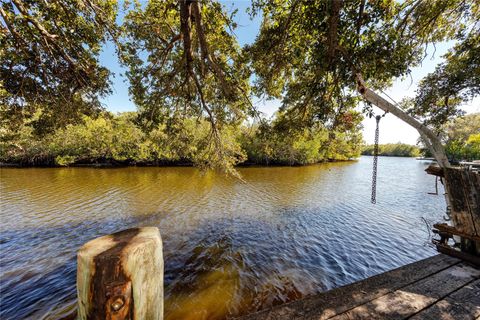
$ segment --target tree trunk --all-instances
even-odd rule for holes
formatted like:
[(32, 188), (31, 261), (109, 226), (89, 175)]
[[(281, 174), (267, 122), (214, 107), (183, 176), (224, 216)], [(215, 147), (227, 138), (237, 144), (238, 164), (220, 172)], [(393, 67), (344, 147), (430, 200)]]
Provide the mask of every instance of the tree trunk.
[(188, 80), (193, 74), (193, 59), (192, 44), (191, 40), (192, 36), (191, 21), (191, 14), (192, 16), (191, 8), (191, 4), (192, 4), (191, 0), (180, 0), (180, 11), (181, 33), (183, 38), (184, 44), (184, 55), (186, 66), (186, 75)]
[(338, 36), (337, 32), (340, 15), (340, 11), (343, 5), (343, 0), (331, 0), (330, 3), (331, 6), (328, 24), (329, 26), (327, 43), (328, 49), (327, 53), (328, 61), (331, 63), (334, 57), (336, 50), (338, 46)]

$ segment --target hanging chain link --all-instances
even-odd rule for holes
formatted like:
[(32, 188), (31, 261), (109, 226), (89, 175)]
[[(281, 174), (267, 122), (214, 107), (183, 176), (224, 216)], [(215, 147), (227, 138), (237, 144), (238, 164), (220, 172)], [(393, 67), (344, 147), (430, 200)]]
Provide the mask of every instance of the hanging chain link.
[(379, 138), (379, 122), (381, 118), (382, 117), (378, 115), (374, 118), (376, 118), (376, 129), (375, 133), (374, 150), (373, 166), (372, 181), (372, 185), (371, 202), (372, 204), (376, 204), (376, 190), (377, 170), (378, 158), (379, 144), (378, 146)]

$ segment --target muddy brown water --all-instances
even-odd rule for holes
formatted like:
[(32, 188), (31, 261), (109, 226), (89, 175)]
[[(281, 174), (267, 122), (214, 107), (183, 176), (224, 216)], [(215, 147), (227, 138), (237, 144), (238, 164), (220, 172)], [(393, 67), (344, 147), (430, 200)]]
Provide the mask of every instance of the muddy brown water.
[(428, 195), (434, 188), (434, 177), (425, 174), (426, 163), (409, 158), (379, 158), (377, 205), (370, 204), (371, 157), (362, 157), (359, 161), (323, 164), (301, 167), (252, 167), (239, 169), (244, 181), (211, 172), (203, 173), (192, 167), (166, 167), (98, 169), (92, 168), (0, 169), (0, 319), (59, 319), (74, 312), (76, 303), (75, 278), (76, 270), (75, 253), (82, 244), (93, 238), (135, 226), (156, 226), (160, 229), (164, 245), (165, 273), (165, 319), (221, 319), (251, 312), (356, 281), (435, 254), (435, 250), (428, 245), (428, 230), (422, 217), (431, 222), (441, 221), (445, 211), (444, 197)]

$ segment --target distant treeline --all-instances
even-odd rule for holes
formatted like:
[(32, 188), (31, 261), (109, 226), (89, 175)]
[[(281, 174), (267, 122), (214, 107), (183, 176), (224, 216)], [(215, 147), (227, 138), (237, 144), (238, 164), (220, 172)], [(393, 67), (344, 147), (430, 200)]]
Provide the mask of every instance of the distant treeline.
[[(409, 157), (418, 157), (421, 153), (420, 149), (416, 146), (400, 143), (393, 143), (389, 144), (379, 144), (379, 150), (378, 154), (381, 156), (388, 156)], [(364, 146), (361, 155), (374, 155), (374, 145), (367, 145)]]
[(191, 164), (199, 166), (222, 162), (215, 157), (230, 160), (232, 165), (245, 164), (257, 164), (300, 165), (327, 161), (346, 160), (358, 157), (361, 150), (362, 138), (360, 125), (361, 117), (355, 121), (355, 125), (337, 132), (328, 129), (321, 125), (295, 130), (284, 130), (281, 117), (273, 121), (262, 121), (256, 124), (241, 124), (224, 126), (218, 138), (222, 146), (222, 154), (217, 153), (212, 145), (212, 136), (211, 127), (207, 120), (200, 118), (172, 118), (164, 123), (145, 126), (136, 112), (128, 112), (117, 115), (108, 112), (104, 112), (96, 116), (84, 116), (81, 121), (42, 135), (36, 133), (37, 122), (27, 121), (11, 130), (6, 127), (1, 128), (0, 153), (0, 162), (28, 166), (66, 166), (76, 164), (87, 164), (104, 163), (124, 165), (162, 165)]

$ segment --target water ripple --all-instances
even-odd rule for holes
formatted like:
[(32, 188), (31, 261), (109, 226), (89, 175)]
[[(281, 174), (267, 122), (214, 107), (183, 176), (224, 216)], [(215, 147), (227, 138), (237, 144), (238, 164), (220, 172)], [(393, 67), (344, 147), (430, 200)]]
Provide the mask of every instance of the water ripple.
[(421, 216), (430, 221), (440, 221), (445, 208), (443, 198), (425, 195), (434, 187), (434, 179), (424, 174), (425, 165), (412, 159), (380, 158), (379, 165), (377, 205), (370, 205), (371, 158), (363, 158), (357, 162), (326, 164), (302, 167), (240, 168), (245, 182), (209, 172), (204, 173), (192, 168), (133, 168), (111, 169), (75, 168), (55, 169), (0, 169), (0, 273), (0, 319), (59, 319), (75, 311), (75, 253), (81, 245), (92, 238), (131, 227), (151, 225), (160, 227), (164, 246), (165, 270), (165, 319), (219, 319), (254, 311), (352, 282), (434, 254), (433, 249), (425, 245), (428, 234)]

